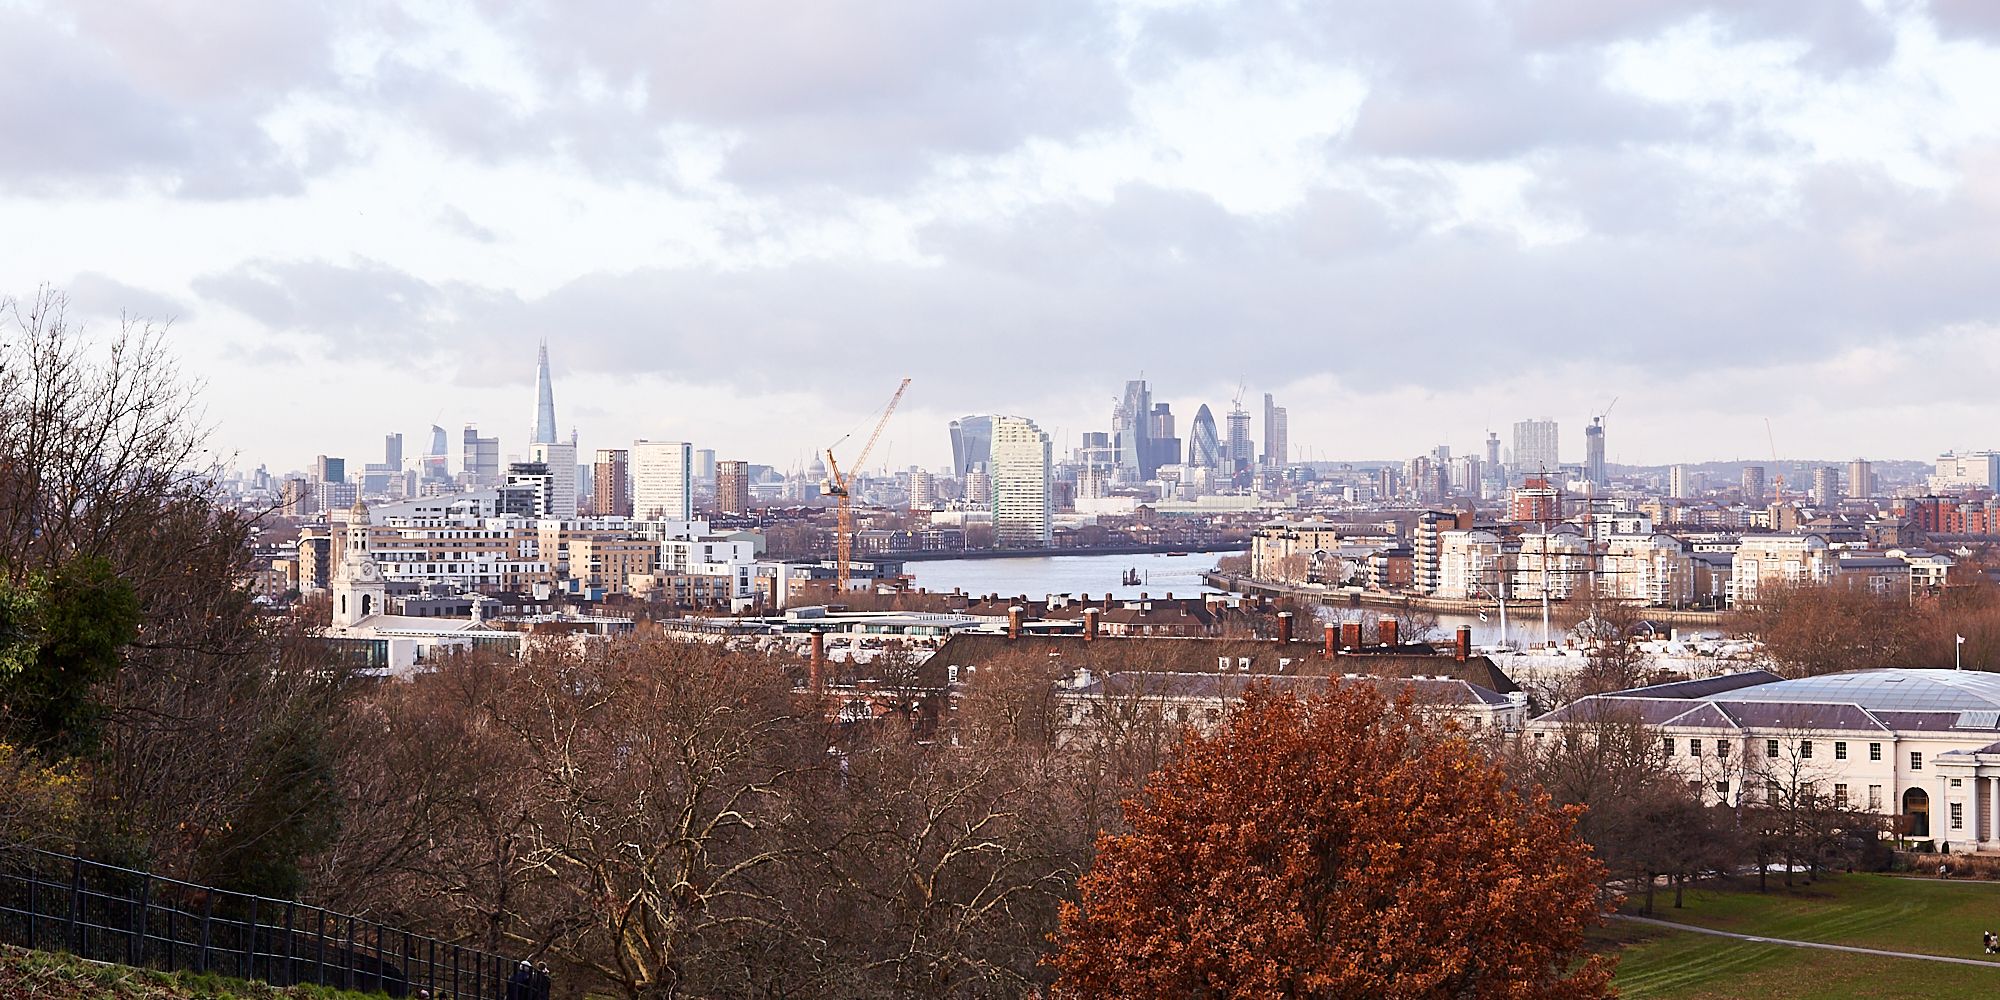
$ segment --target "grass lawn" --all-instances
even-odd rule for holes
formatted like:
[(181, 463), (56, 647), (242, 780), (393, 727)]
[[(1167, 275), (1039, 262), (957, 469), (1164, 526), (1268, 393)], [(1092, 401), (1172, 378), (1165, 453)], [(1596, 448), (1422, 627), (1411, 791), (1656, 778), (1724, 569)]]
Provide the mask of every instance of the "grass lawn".
[[(1869, 874), (1838, 875), (1788, 891), (1774, 878), (1769, 893), (1757, 893), (1754, 877), (1689, 890), (1684, 909), (1673, 909), (1669, 891), (1657, 895), (1653, 917), (1755, 935), (1988, 960), (2000, 958), (1982, 954), (1979, 935), (1986, 930), (2000, 931), (2000, 884), (1921, 880)], [(1624, 912), (1637, 913), (1636, 901), (1628, 901)]]
[(303, 986), (282, 989), (210, 975), (176, 974), (85, 962), (63, 954), (29, 951), (9, 946), (0, 946), (0, 998), (34, 998), (38, 1000), (382, 1000), (382, 996)]
[(1990, 972), (1967, 966), (1906, 959), (1893, 959), (1755, 943), (1618, 922), (1601, 933), (1602, 944), (1618, 947), (1619, 963), (1615, 981), (1621, 996), (1635, 1000), (1734, 1000), (1750, 996), (1763, 1000), (1893, 1000), (1898, 997), (1928, 1000), (1982, 1000), (2000, 993), (2000, 968)]

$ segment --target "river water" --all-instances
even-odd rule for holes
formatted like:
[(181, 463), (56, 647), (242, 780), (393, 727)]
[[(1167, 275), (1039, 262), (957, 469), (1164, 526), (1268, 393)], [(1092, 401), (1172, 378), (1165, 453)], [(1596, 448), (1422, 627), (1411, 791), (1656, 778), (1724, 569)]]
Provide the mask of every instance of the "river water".
[[(1170, 592), (1178, 596), (1217, 592), (1201, 579), (1225, 553), (1194, 553), (1185, 555), (1145, 554), (1123, 555), (1040, 556), (1008, 558), (911, 561), (904, 565), (917, 587), (932, 591), (960, 590), (970, 594), (1024, 595), (1037, 598), (1052, 594), (1064, 594), (1136, 598), (1143, 592), (1160, 598)], [(1473, 615), (1437, 614), (1440, 628), (1448, 635), (1460, 625), (1470, 625), (1475, 645), (1498, 645), (1502, 640), (1497, 612), (1489, 612), (1485, 622)], [(1539, 615), (1525, 616), (1511, 613), (1507, 637), (1517, 646), (1545, 639)], [(1394, 614), (1385, 608), (1329, 609), (1337, 617), (1353, 617), (1371, 614)], [(1140, 572), (1142, 583), (1130, 587), (1121, 583), (1121, 576), (1127, 569)], [(1553, 628), (1558, 641), (1565, 636), (1561, 625)]]

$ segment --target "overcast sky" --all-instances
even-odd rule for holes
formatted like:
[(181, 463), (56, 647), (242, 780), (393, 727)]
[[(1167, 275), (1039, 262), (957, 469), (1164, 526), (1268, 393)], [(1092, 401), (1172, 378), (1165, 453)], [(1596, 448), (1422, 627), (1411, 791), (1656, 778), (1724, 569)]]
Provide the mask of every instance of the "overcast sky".
[(401, 429), (415, 454), (429, 425), (475, 422), (518, 452), (532, 422), (535, 341), (550, 341), (560, 422), (591, 449), (641, 438), (685, 438), (729, 456), (789, 466), (867, 422), (905, 374), (915, 380), (877, 455), (896, 465), (947, 460), (946, 421), (968, 411), (1024, 413), (1066, 442), (1105, 425), (1123, 380), (1142, 373), (1186, 424), (1204, 401), (1221, 417), (1240, 382), (1289, 406), (1295, 458), (1403, 457), (1445, 442), (1462, 451), (1529, 415), (1562, 420), (1564, 458), (1581, 459), (1582, 425), (1613, 398), (1608, 451), (1625, 463), (1769, 456), (1764, 419), (1786, 457), (1912, 457), (2000, 443), (2000, 2), (1596, 0), (1263, 4), (954, 0), (700, 3), (384, 4), (314, 0), (0, 1), (0, 293), (61, 285), (93, 326), (127, 313), (173, 319), (172, 346), (205, 381), (217, 446), (247, 467), (302, 468), (319, 452), (378, 462), (382, 433)]

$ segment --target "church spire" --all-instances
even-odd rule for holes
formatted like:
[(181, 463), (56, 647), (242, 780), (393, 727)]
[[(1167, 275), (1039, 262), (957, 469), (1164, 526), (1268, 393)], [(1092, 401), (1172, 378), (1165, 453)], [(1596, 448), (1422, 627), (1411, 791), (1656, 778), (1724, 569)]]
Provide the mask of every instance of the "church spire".
[(547, 344), (545, 338), (540, 344), (538, 356), (537, 375), (538, 402), (533, 444), (558, 444)]

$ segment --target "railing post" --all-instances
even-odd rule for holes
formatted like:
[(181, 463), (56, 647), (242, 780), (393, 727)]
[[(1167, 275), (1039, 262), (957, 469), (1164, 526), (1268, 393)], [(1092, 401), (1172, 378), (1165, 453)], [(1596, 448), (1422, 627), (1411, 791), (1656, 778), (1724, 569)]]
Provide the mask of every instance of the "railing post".
[(452, 980), (452, 994), (453, 1000), (458, 1000), (461, 992), (460, 947), (453, 943), (451, 954)]
[(285, 932), (285, 945), (284, 949), (285, 967), (283, 982), (273, 985), (290, 986), (297, 982), (294, 959), (294, 926), (296, 901), (287, 899), (284, 918)]
[(168, 921), (165, 937), (166, 969), (170, 973), (176, 970), (177, 952), (177, 921), (178, 907), (170, 903), (166, 908), (166, 917)]
[(427, 986), (434, 998), (437, 991), (437, 955), (435, 938), (426, 937), (427, 963)]
[(375, 971), (376, 987), (377, 991), (386, 993), (385, 969), (383, 943), (384, 927), (380, 922), (375, 922), (374, 947), (376, 966)]
[(143, 967), (145, 963), (145, 944), (147, 916), (149, 904), (151, 875), (143, 875), (135, 910), (130, 916), (128, 922), (128, 964), (135, 967)]
[(201, 924), (197, 970), (205, 973), (209, 971), (210, 961), (212, 921), (215, 893), (211, 890), (204, 893), (204, 906)]
[(83, 861), (79, 856), (72, 859), (72, 876), (68, 902), (65, 938), (72, 953), (80, 956), (83, 955), (83, 944), (78, 924), (80, 914), (83, 877)]
[(246, 927), (245, 962), (243, 976), (244, 980), (255, 980), (255, 973), (256, 942), (258, 921), (259, 897), (251, 894)]
[(316, 946), (316, 984), (323, 987), (326, 983), (325, 942), (326, 910), (322, 907), (316, 907), (317, 917)]
[(41, 877), (34, 863), (34, 859), (31, 854), (29, 858), (27, 879), (28, 891), (28, 933), (27, 945), (30, 950), (38, 948), (37, 920), (39, 907), (39, 888)]
[(344, 971), (342, 989), (353, 989), (354, 973), (354, 944), (355, 940), (354, 927), (355, 918), (350, 915), (347, 919), (346, 935), (343, 961)]

